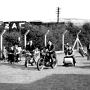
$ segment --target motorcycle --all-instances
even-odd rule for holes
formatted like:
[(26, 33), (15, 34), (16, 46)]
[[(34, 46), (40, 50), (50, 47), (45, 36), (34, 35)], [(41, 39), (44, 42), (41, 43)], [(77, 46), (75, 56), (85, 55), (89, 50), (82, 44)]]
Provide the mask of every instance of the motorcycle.
[(26, 60), (25, 58), (25, 67), (29, 67), (28, 66), (30, 63), (32, 67), (34, 63), (36, 65), (38, 59), (40, 55), (39, 56), (39, 51), (38, 54), (35, 50), (31, 53), (28, 51), (26, 51), (25, 56)]
[(42, 51), (39, 59), (38, 60), (37, 64), (37, 68), (39, 71), (43, 69), (44, 67), (48, 67), (55, 68), (57, 65), (57, 59), (54, 55), (52, 59), (50, 53), (51, 52), (44, 52)]

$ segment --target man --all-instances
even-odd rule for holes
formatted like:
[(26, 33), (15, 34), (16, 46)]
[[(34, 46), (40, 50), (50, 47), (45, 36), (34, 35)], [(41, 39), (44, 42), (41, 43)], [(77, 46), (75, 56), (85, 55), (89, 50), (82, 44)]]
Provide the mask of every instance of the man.
[(64, 45), (64, 51), (65, 55), (67, 55), (69, 46), (69, 43), (68, 43)]
[(12, 47), (14, 46), (10, 47), (8, 55), (8, 63), (9, 61), (12, 65), (12, 61), (14, 64), (14, 47)]
[(49, 51), (51, 59), (54, 57), (56, 58), (55, 50), (55, 46), (53, 45), (51, 41), (49, 41), (46, 47), (46, 51)]
[(90, 43), (88, 43), (87, 46), (87, 60), (90, 60)]
[(2, 51), (3, 55), (3, 57), (4, 63), (6, 61), (7, 57), (7, 50), (5, 46), (4, 46)]
[(33, 53), (33, 51), (35, 48), (34, 44), (33, 44), (32, 40), (30, 41), (29, 42), (26, 46), (26, 50), (30, 52), (31, 53)]
[[(35, 63), (34, 53), (35, 47), (32, 41), (33, 40), (29, 41), (29, 42), (26, 46), (26, 51), (29, 51), (31, 54), (31, 58), (32, 56)], [(33, 63), (30, 64), (33, 66)]]
[(76, 62), (74, 55), (72, 48), (69, 46), (67, 51), (67, 55), (65, 56), (71, 56), (69, 57), (73, 58), (74, 67)]
[(20, 61), (18, 60), (19, 56), (20, 53), (18, 49), (18, 45), (15, 45), (14, 51), (15, 57), (15, 62), (16, 62)]

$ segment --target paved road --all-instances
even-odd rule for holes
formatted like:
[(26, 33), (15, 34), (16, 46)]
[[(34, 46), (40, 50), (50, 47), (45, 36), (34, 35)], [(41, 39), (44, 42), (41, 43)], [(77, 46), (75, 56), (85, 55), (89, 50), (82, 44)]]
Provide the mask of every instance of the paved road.
[(78, 54), (74, 55), (76, 56), (76, 59), (77, 63), (75, 67), (73, 66), (69, 66), (67, 67), (63, 66), (63, 62), (62, 64), (63, 60), (64, 54), (59, 54), (57, 55), (58, 61), (58, 65), (55, 69), (47, 68), (43, 69), (45, 70), (39, 71), (37, 70), (36, 66), (30, 66), (27, 68), (24, 67), (24, 60), (23, 58), (22, 62), (16, 63), (12, 65), (7, 63), (7, 62), (0, 61), (0, 83), (21, 83), (21, 84), (34, 82), (41, 79), (47, 77), (45, 76), (49, 76), (55, 74), (83, 74), (87, 75), (85, 74), (90, 74), (90, 69), (89, 71), (90, 67), (90, 61), (87, 61), (85, 56), (84, 58), (82, 57)]

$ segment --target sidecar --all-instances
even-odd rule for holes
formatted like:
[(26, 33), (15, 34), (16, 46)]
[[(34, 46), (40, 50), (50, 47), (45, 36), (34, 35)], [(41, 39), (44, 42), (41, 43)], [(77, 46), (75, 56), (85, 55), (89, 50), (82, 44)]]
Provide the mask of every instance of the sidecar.
[(74, 65), (75, 67), (75, 64), (72, 56), (65, 56), (63, 60), (63, 62), (64, 66), (69, 65)]

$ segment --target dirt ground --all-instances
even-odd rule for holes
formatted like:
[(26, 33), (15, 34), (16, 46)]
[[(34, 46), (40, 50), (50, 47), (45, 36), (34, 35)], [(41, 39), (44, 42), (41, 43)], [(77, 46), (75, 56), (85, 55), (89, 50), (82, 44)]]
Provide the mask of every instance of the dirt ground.
[(12, 64), (13, 65), (6, 63), (8, 62), (0, 61), (0, 90), (90, 90), (90, 61), (87, 61), (85, 56), (84, 58), (82, 57), (77, 53), (75, 55), (76, 59), (76, 63), (77, 62), (75, 67), (73, 66), (63, 66), (63, 60), (64, 54), (59, 54), (57, 55), (58, 61), (58, 66), (54, 69), (50, 68), (46, 68), (41, 71), (38, 71), (36, 66), (30, 66), (26, 68), (25, 69), (24, 62), (24, 58), (22, 58), (22, 61), (18, 63)]

